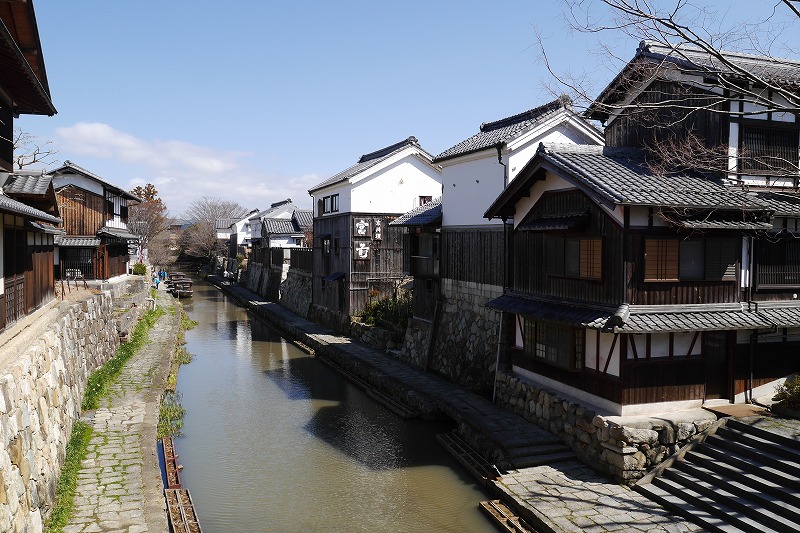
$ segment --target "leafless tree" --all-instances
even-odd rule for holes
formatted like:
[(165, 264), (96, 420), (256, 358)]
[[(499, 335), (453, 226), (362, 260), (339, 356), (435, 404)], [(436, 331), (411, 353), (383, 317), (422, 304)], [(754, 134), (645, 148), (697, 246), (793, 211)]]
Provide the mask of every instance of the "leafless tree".
[[(598, 36), (598, 55), (613, 62), (611, 82), (604, 91), (597, 91), (597, 80), (584, 73), (568, 73), (551, 64), (542, 38), (538, 36), (543, 60), (555, 79), (554, 92), (569, 94), (576, 108), (585, 109), (592, 118), (614, 117), (638, 126), (652, 170), (659, 172), (688, 169), (720, 173), (729, 172), (731, 163), (727, 138), (706, 138), (696, 125), (729, 117), (745, 118), (767, 112), (800, 113), (800, 92), (795, 78), (787, 80), (779, 71), (788, 61), (780, 58), (796, 55), (795, 44), (783, 38), (787, 28), (800, 22), (800, 0), (761, 0), (764, 16), (759, 20), (725, 20), (701, 2), (689, 0), (566, 0), (565, 17), (572, 29)], [(737, 157), (762, 173), (774, 175), (798, 175), (797, 160), (769, 154), (750, 154), (740, 148)], [(620, 60), (606, 43), (613, 36), (623, 36), (644, 43), (633, 61)], [(659, 43), (659, 54), (649, 54), (649, 42)], [(635, 100), (625, 97), (637, 87), (640, 92)], [(756, 62), (750, 55), (760, 56)], [(789, 68), (797, 69), (796, 61)]]
[(201, 221), (209, 223), (213, 229), (217, 221), (225, 219), (241, 219), (251, 211), (235, 202), (223, 200), (222, 199), (203, 196), (203, 197), (192, 201), (189, 206), (184, 215), (185, 219), (193, 221)]
[(46, 166), (55, 162), (55, 156), (58, 152), (52, 147), (51, 141), (40, 142), (36, 136), (15, 126), (13, 141), (14, 160), (16, 168), (21, 169), (36, 164), (40, 164)]
[(210, 257), (214, 255), (226, 255), (226, 243), (217, 239), (216, 234), (217, 222), (221, 220), (239, 220), (249, 213), (248, 209), (235, 202), (205, 196), (192, 202), (183, 217), (194, 222), (184, 230), (181, 237), (181, 247), (187, 254), (197, 257)]

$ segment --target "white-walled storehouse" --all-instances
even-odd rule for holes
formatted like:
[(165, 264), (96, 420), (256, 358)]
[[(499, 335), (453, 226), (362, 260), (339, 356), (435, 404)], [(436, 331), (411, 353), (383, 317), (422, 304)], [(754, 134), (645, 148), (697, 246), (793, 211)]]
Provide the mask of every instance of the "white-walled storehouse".
[(374, 299), (391, 293), (397, 280), (402, 278), (402, 229), (389, 229), (388, 223), (398, 216), (441, 195), (440, 169), (432, 163), (432, 156), (422, 148), (415, 136), (363, 156), (355, 164), (308, 190), (313, 199), (314, 219), (314, 256), (313, 305), (326, 309), (343, 320), (352, 315), (360, 313), (372, 294)]

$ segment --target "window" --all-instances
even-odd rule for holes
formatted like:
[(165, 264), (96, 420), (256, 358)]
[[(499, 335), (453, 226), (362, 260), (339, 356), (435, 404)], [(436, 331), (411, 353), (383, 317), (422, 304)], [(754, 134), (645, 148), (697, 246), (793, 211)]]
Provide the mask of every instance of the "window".
[(585, 330), (557, 324), (534, 321), (525, 319), (524, 324), (524, 349), (527, 354), (537, 360), (570, 370), (580, 370), (583, 366), (583, 360), (585, 348)]
[(735, 280), (738, 255), (738, 239), (726, 238), (710, 238), (701, 240), (655, 239), (645, 239), (644, 281), (667, 281), (696, 280), (719, 281)]
[(744, 123), (741, 127), (741, 134), (739, 164), (739, 170), (744, 173), (765, 174), (782, 173), (788, 171), (798, 173), (798, 131), (796, 127), (780, 127), (772, 123), (767, 126)]
[(432, 196), (419, 196), (419, 206), (421, 206), (431, 202), (432, 200)]
[(323, 197), (323, 213), (330, 213), (339, 211), (339, 194), (332, 195)]
[(331, 250), (331, 241), (330, 237), (324, 237), (322, 241), (322, 250), (323, 254), (328, 255), (330, 254)]
[(340, 240), (339, 238), (335, 238), (334, 241), (334, 253), (337, 255), (339, 255), (340, 251)]
[(602, 272), (602, 239), (577, 239), (549, 238), (546, 242), (546, 252), (547, 270), (549, 275), (587, 279), (600, 279)]

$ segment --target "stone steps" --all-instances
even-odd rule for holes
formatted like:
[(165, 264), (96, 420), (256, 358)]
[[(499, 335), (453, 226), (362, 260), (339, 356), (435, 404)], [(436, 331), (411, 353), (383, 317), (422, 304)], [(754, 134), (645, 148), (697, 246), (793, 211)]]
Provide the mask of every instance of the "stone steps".
[(729, 418), (701, 443), (694, 443), (689, 450), (684, 450), (674, 461), (649, 483), (643, 482), (633, 488), (674, 513), (682, 516), (711, 531), (800, 531), (800, 442)]

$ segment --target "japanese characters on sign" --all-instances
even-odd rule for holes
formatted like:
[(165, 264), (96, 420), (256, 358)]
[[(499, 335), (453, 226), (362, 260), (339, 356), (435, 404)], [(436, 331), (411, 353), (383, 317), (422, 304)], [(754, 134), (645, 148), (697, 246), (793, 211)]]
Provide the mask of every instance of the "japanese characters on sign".
[(370, 237), (371, 231), (371, 221), (366, 218), (354, 218), (354, 227), (353, 231), (355, 237)]
[(354, 260), (369, 260), (371, 256), (371, 248), (368, 241), (361, 241), (356, 243), (355, 242), (354, 251)]

